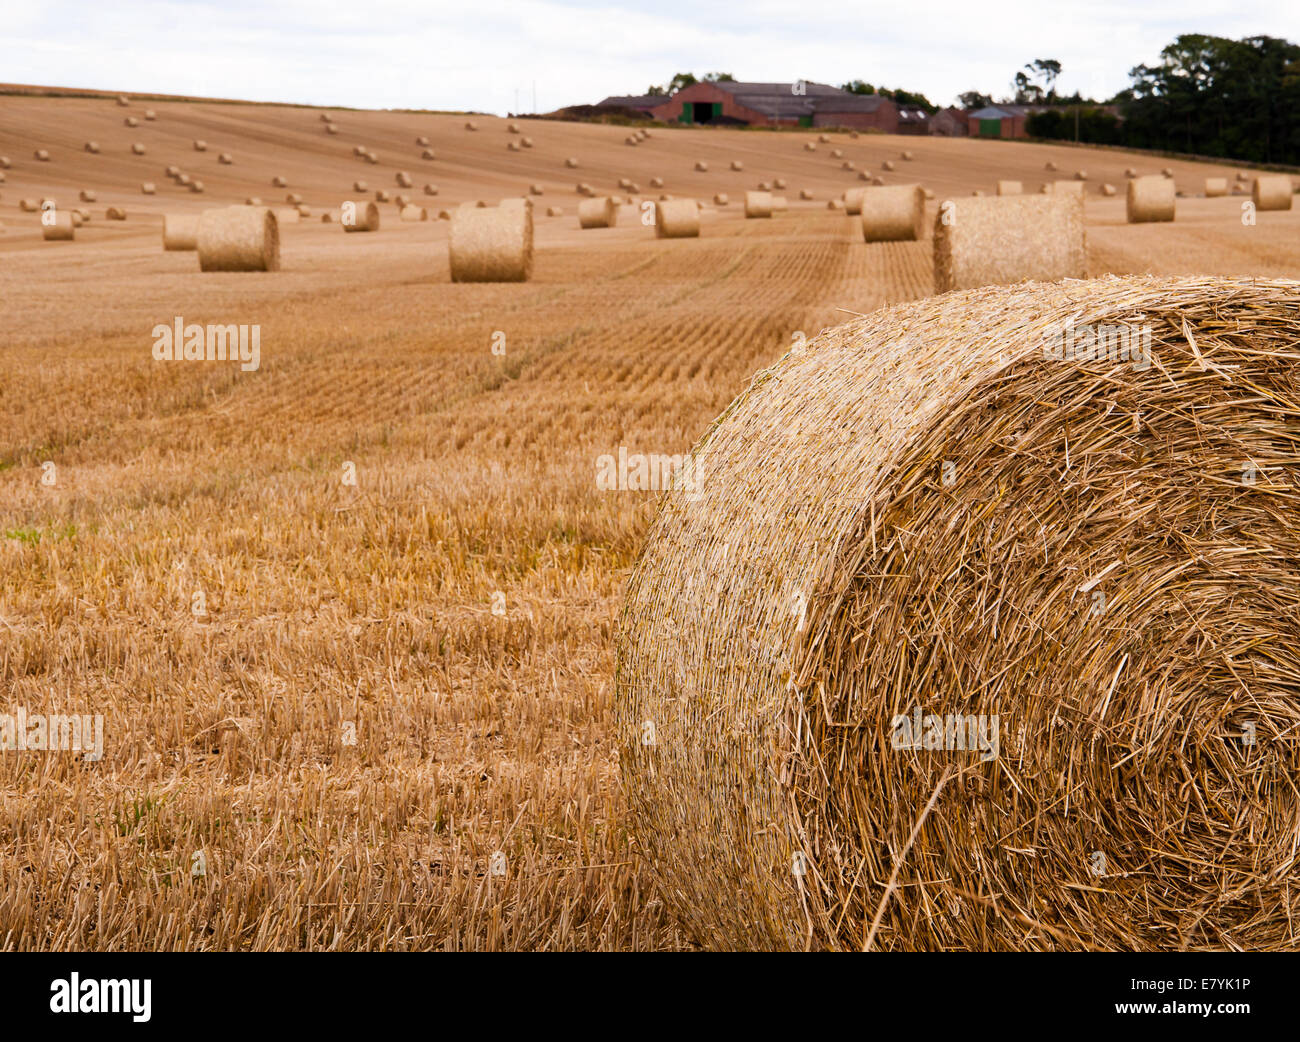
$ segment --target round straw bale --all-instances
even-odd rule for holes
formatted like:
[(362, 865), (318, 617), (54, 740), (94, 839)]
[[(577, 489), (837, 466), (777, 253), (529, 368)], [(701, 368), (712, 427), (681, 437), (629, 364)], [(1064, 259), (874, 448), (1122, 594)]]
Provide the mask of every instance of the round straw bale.
[(577, 158), (569, 157), (564, 160), (564, 165), (568, 168), (577, 168), (579, 164)]
[(533, 206), (529, 199), (509, 199), (494, 208), (482, 209), (460, 207), (452, 214), (448, 248), (452, 282), (527, 282), (531, 276), (533, 264)]
[(119, 207), (107, 207), (105, 214), (106, 220), (123, 221), (127, 220), (127, 214), (125, 210)]
[(1117, 190), (1114, 185), (1107, 183), (1102, 185), (1101, 186), (1101, 194), (1109, 197), (1117, 194)]
[(410, 198), (405, 193), (398, 193), (393, 200), (394, 203), (399, 209), (411, 204)]
[(303, 203), (303, 198), (301, 194), (294, 192), (286, 193), (285, 202), (295, 207)]
[(436, 152), (432, 149), (424, 149), (421, 154), (422, 160), (432, 161), (436, 159)]
[(280, 266), (280, 250), (278, 221), (276, 215), (267, 207), (232, 206), (204, 211), (199, 218), (197, 245), (200, 268), (204, 272), (218, 272), (277, 271)]
[(330, 135), (336, 135), (339, 131), (338, 127), (332, 123), (327, 123), (324, 128), (326, 133)]
[(1082, 197), (1054, 193), (1044, 196), (1028, 195), (945, 201), (941, 204), (934, 228), (935, 293), (1030, 279), (1045, 281), (1087, 277), (1087, 259)]
[(287, 179), (281, 175), (276, 175), (271, 180), (271, 184), (276, 187), (287, 187)]
[(472, 121), (467, 121), (464, 126), (464, 129), (468, 131), (477, 131), (478, 127), (476, 123)]
[(906, 161), (910, 161), (914, 159), (913, 153), (909, 150), (904, 150), (901, 154), (901, 158)]
[(986, 194), (982, 191), (984, 190), (977, 189), (973, 189), (970, 194), (974, 197), (982, 197)]
[(845, 203), (843, 200), (833, 199), (827, 201), (827, 209), (832, 210), (840, 210), (845, 209)]
[(876, 187), (883, 186), (885, 183), (883, 178), (878, 175), (871, 177), (870, 182), (871, 185)]
[(192, 144), (195, 151), (200, 152), (205, 152), (207, 149), (207, 143), (201, 139), (195, 139)]
[(1129, 181), (1127, 187), (1126, 213), (1128, 223), (1168, 222), (1175, 219), (1175, 198), (1174, 183), (1170, 180), (1156, 176), (1145, 176)]
[(364, 200), (348, 201), (342, 204), (340, 222), (345, 232), (371, 232), (379, 230), (380, 224), (380, 213), (378, 205), (374, 201)]
[(508, 122), (506, 128), (507, 132), (511, 134), (520, 134), (520, 127), (514, 122)]
[(892, 171), (895, 169), (895, 165), (893, 161), (889, 160), (882, 161), (882, 169), (886, 171)]
[(1126, 168), (1124, 173), (1126, 178), (1131, 179), (1137, 177), (1138, 173), (1136, 169), (1132, 167)]
[(100, 151), (100, 147), (98, 143), (94, 141), (87, 141), (84, 145), (84, 151), (93, 154), (98, 154)]
[(843, 150), (838, 148), (832, 150), (830, 154), (835, 159), (843, 159), (844, 155)]
[(539, 196), (544, 194), (544, 186), (538, 183), (534, 183), (529, 186), (529, 191), (531, 195)]
[(1174, 175), (1172, 168), (1166, 167), (1161, 169), (1161, 176), (1172, 179)]
[(430, 139), (426, 136), (421, 135), (415, 138), (415, 143), (417, 146), (426, 147), (430, 145)]
[(709, 168), (707, 161), (697, 160), (694, 165), (694, 169), (698, 172), (707, 172)]
[(756, 186), (757, 191), (761, 191), (768, 192), (772, 191), (772, 185), (766, 181), (760, 181)]
[(367, 148), (363, 145), (353, 145), (353, 155), (360, 158), (364, 158), (367, 153)]
[(131, 152), (136, 155), (146, 155), (146, 148), (142, 143), (136, 142), (131, 145)]
[(140, 121), (137, 117), (129, 116), (124, 119), (124, 125), (131, 128), (138, 127)]
[(698, 237), (700, 233), (700, 216), (698, 203), (692, 199), (675, 199), (655, 204), (655, 229), (657, 238), (675, 238)]
[(523, 136), (521, 139), (521, 143), (524, 148), (532, 148), (534, 144), (533, 139), (529, 136)]
[(618, 180), (618, 186), (624, 190), (628, 190), (631, 188), (632, 182), (629, 178), (623, 177)]
[(413, 204), (402, 205), (399, 215), (400, 220), (404, 222), (423, 222), (428, 220), (428, 215), (426, 210), (422, 207), (417, 206)]
[(506, 146), (508, 151), (517, 152), (521, 150), (521, 148), (518, 142), (512, 140), (507, 142)]
[(37, 161), (46, 162), (50, 161), (50, 153), (45, 149), (36, 149), (34, 152), (34, 157)]
[(156, 194), (156, 185), (152, 182), (143, 182), (141, 185), (141, 190), (142, 194), (151, 195)]
[(745, 193), (744, 211), (746, 219), (755, 218), (771, 218), (773, 211), (773, 200), (770, 192), (762, 191), (749, 191)]
[(19, 207), (22, 212), (37, 212), (40, 208), (37, 200), (30, 198), (24, 198), (19, 200)]
[(143, 114), (144, 119), (148, 121), (152, 121), (156, 120), (156, 112), (151, 109), (146, 109)]
[(547, 207), (546, 215), (549, 217), (558, 217), (563, 215), (563, 208), (556, 206)]
[(434, 196), (438, 195), (439, 191), (438, 185), (430, 183), (426, 183), (423, 187), (423, 194), (430, 196)]
[(825, 134), (820, 134), (818, 137), (818, 142), (823, 144), (830, 143), (831, 140), (829, 136)]
[(637, 146), (640, 142), (640, 138), (634, 135), (625, 138), (625, 144), (631, 146)]
[(386, 202), (390, 201), (390, 194), (385, 189), (377, 189), (374, 194), (377, 202)]
[(9, 157), (4, 155), (0, 155), (0, 169), (9, 169), (11, 166), (11, 161)]
[(379, 162), (376, 154), (368, 151), (364, 158), (368, 164), (375, 165)]
[(849, 135), (851, 139), (858, 139), (860, 135), (858, 130), (851, 130)]
[(730, 169), (733, 171), (743, 171), (744, 167), (743, 161), (737, 160), (732, 160), (730, 164)]
[(1292, 206), (1293, 189), (1290, 177), (1283, 175), (1262, 175), (1255, 178), (1252, 188), (1252, 199), (1257, 211), (1290, 210)]
[(445, 208), (438, 211), (438, 220), (450, 220), (451, 216), (451, 212)]
[(718, 206), (725, 206), (729, 204), (729, 197), (727, 193), (716, 193), (713, 197), (713, 203)]
[(817, 149), (816, 143), (809, 141), (804, 143), (804, 147), (805, 151), (813, 152)]
[(329, 113), (324, 112), (320, 113), (318, 119), (323, 123), (332, 122), (333, 116)]
[(799, 193), (799, 199), (806, 201), (812, 200), (815, 198), (813, 193), (807, 189), (801, 189)]
[(1249, 175), (1244, 171), (1238, 170), (1235, 175), (1235, 179), (1240, 182), (1243, 182), (1249, 180)]
[(1086, 170), (1081, 169), (1075, 171), (1074, 179), (1078, 181), (1086, 181), (1088, 177)]
[(996, 193), (998, 196), (1017, 195), (1023, 194), (1023, 186), (1022, 182), (1014, 180), (999, 180), (997, 183)]
[(649, 179), (649, 183), (652, 188), (664, 188), (664, 182), (661, 177), (656, 176)]
[[(1289, 467), (1300, 422), (1287, 356), (1300, 336), (1300, 294), (1294, 281), (1197, 277), (1100, 280), (992, 288), (883, 308), (790, 352), (726, 408), (667, 493), (627, 587), (615, 653), (614, 727), (630, 827), (657, 889), (695, 944), (717, 949), (1217, 951), (1288, 948), (1293, 930), (1297, 655), (1293, 620), (1300, 609), (1300, 520), (1277, 505), (1278, 483), (1238, 479), (1245, 458)], [(1053, 340), (1086, 321), (1094, 328), (1149, 330), (1145, 365), (1053, 351)], [(1241, 739), (1267, 734), (1268, 757)]]
[(787, 187), (787, 182), (785, 178), (781, 177), (776, 177), (773, 181), (774, 189), (783, 190)]
[(43, 239), (47, 241), (69, 241), (75, 238), (75, 225), (73, 213), (67, 210), (53, 209), (42, 212), (41, 219)]
[(1057, 164), (1053, 161), (1050, 160), (1045, 163), (1044, 169), (1050, 172), (1054, 172), (1058, 170)]
[(321, 214), (320, 219), (322, 223), (331, 223), (335, 220), (332, 212), (326, 211)]
[(223, 165), (233, 165), (233, 158), (232, 154), (223, 152), (218, 155), (218, 162)]
[(353, 186), (353, 190), (357, 192), (364, 192), (368, 191), (368, 183), (363, 180), (355, 180)]
[(116, 104), (120, 107), (124, 107), (129, 106), (130, 102), (129, 98), (123, 94), (116, 97)]
[(97, 198), (97, 194), (95, 190), (89, 189), (84, 189), (79, 192), (79, 199), (84, 202), (95, 202)]
[(0, 184), (5, 183), (6, 179), (6, 175), (3, 170), (0, 170)]
[(852, 171), (856, 169), (856, 165), (851, 161), (845, 160), (841, 165), (841, 169), (845, 171)]
[(168, 165), (165, 170), (165, 175), (170, 178), (174, 178), (179, 177), (181, 171), (176, 165)]
[(613, 227), (617, 219), (617, 207), (614, 200), (609, 197), (599, 197), (582, 201), (578, 207), (578, 215), (580, 228), (589, 229)]
[(90, 215), (89, 211), (78, 209), (72, 209), (71, 213), (74, 228), (80, 227), (90, 219)]
[(866, 242), (914, 241), (923, 238), (925, 203), (923, 192), (919, 185), (904, 185), (861, 190), (860, 206), (862, 230)]
[(1204, 187), (1206, 198), (1225, 196), (1228, 194), (1228, 183), (1226, 178), (1218, 177), (1205, 178)]
[(395, 175), (395, 182), (399, 187), (408, 188), (412, 187), (413, 183), (410, 174), (404, 171), (398, 171)]
[(245, 198), (245, 205), (252, 206), (261, 206), (263, 203), (260, 197), (252, 196)]

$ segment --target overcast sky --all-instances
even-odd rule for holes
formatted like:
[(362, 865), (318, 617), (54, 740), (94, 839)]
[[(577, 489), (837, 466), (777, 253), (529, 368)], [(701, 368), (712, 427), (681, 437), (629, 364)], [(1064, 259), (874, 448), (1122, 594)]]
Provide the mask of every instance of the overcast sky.
[(122, 0), (0, 0), (1, 79), (9, 82), (356, 106), (521, 111), (543, 111), (663, 84), (678, 70), (731, 72), (737, 79), (787, 81), (798, 78), (836, 84), (858, 77), (874, 84), (918, 90), (943, 105), (968, 88), (995, 95), (1007, 92), (1014, 72), (1033, 58), (1056, 58), (1064, 66), (1058, 90), (1102, 97), (1125, 87), (1131, 66), (1157, 60), (1160, 49), (1182, 31), (1235, 37), (1268, 34), (1300, 41), (1300, 4), (1290, 0), (1183, 0), (1171, 4), (1135, 0), (1063, 0), (1014, 5), (928, 0), (922, 3), (855, 3), (851, 0), (749, 0), (743, 3), (676, 0), (624, 4), (595, 0), (477, 0), (450, 4), (434, 0)]

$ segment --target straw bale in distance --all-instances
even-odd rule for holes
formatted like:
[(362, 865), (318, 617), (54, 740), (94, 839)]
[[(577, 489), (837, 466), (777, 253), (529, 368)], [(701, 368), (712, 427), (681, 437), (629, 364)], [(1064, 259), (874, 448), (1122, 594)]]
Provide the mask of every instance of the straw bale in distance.
[(695, 172), (706, 172), (709, 170), (707, 161), (697, 160), (694, 165)]
[(840, 210), (845, 209), (845, 204), (844, 200), (832, 199), (827, 201), (827, 209), (832, 210)]
[(410, 205), (411, 201), (409, 197), (403, 193), (398, 193), (393, 200), (394, 204), (400, 209), (408, 205)]
[(203, 211), (199, 219), (197, 246), (200, 270), (204, 272), (224, 272), (277, 271), (280, 265), (280, 251), (278, 219), (270, 209), (263, 207), (233, 206)]
[(1081, 169), (1075, 171), (1074, 179), (1078, 181), (1085, 181), (1089, 178), (1086, 170)]
[(468, 131), (477, 131), (479, 126), (473, 121), (467, 121), (464, 126), (464, 129)]
[(430, 196), (434, 196), (438, 195), (439, 191), (438, 185), (431, 183), (426, 183), (423, 187), (423, 194)]
[(22, 212), (37, 212), (39, 209), (39, 204), (37, 200), (30, 198), (24, 198), (19, 200), (19, 207)]
[(739, 160), (732, 160), (730, 164), (730, 169), (733, 171), (743, 171), (744, 167), (743, 161)]
[(1285, 175), (1262, 175), (1255, 178), (1252, 188), (1252, 200), (1257, 211), (1291, 210), (1293, 191), (1290, 177)]
[(882, 169), (886, 171), (893, 171), (895, 168), (895, 163), (891, 160), (885, 160), (882, 164)]
[(1145, 223), (1174, 221), (1176, 202), (1173, 181), (1159, 176), (1145, 176), (1129, 181), (1127, 187), (1126, 214), (1128, 223)]
[(862, 230), (866, 242), (913, 241), (923, 238), (925, 200), (920, 185), (905, 185), (867, 189), (862, 191), (860, 204)]
[(421, 135), (415, 138), (415, 145), (423, 147), (427, 147), (431, 144), (430, 139), (426, 136)]
[(75, 239), (75, 231), (73, 215), (70, 211), (62, 209), (56, 209), (42, 213), (41, 218), (43, 240), (49, 241), (69, 241)]
[(193, 141), (193, 149), (198, 152), (203, 152), (207, 150), (207, 143), (201, 139), (197, 139)]
[(1101, 186), (1101, 193), (1105, 196), (1113, 196), (1117, 194), (1117, 190), (1114, 185), (1107, 183)]
[(141, 189), (142, 194), (151, 195), (156, 194), (156, 185), (152, 182), (142, 182)]
[(532, 183), (529, 188), (530, 195), (540, 196), (544, 194), (544, 186), (537, 183)]
[(124, 107), (129, 106), (130, 102), (129, 98), (123, 94), (116, 97), (116, 104), (120, 107)]
[(830, 137), (825, 134), (820, 134), (818, 137), (818, 142), (823, 144), (830, 143)]
[(390, 201), (390, 193), (384, 189), (377, 189), (374, 194), (377, 202), (386, 202)]
[(564, 163), (567, 168), (577, 168), (579, 164), (577, 159), (573, 157), (569, 157), (565, 159)]
[(784, 190), (787, 186), (787, 182), (785, 178), (781, 177), (776, 177), (773, 181), (773, 187), (778, 190)]
[(137, 117), (129, 116), (124, 119), (124, 125), (131, 128), (138, 127), (140, 121)]
[(521, 139), (521, 143), (524, 148), (531, 148), (535, 145), (533, 139), (529, 136), (523, 136)]
[(934, 229), (935, 293), (1031, 279), (1043, 281), (1086, 278), (1087, 258), (1082, 197), (1054, 193), (1046, 196), (1027, 195), (944, 201), (940, 206)]
[(369, 190), (367, 182), (363, 180), (355, 180), (353, 186), (353, 190), (357, 192), (365, 192)]
[(256, 196), (251, 196), (245, 198), (245, 205), (252, 206), (262, 206), (263, 202), (261, 198)]
[(403, 171), (398, 171), (395, 175), (395, 182), (399, 187), (410, 188), (414, 185), (410, 173)]
[(50, 153), (45, 149), (36, 149), (34, 152), (34, 157), (37, 161), (46, 162), (50, 161)]
[(1174, 171), (1170, 167), (1166, 167), (1161, 169), (1161, 175), (1167, 178), (1173, 179), (1174, 175)]
[(563, 208), (556, 206), (547, 207), (546, 215), (549, 217), (558, 217), (563, 215)]
[(146, 109), (143, 115), (145, 120), (150, 121), (156, 120), (156, 112), (151, 109)]
[(379, 230), (380, 224), (380, 213), (378, 205), (374, 201), (364, 200), (346, 201), (342, 206), (340, 222), (345, 232), (371, 232)]
[(913, 153), (909, 150), (904, 150), (901, 154), (901, 158), (906, 161), (910, 161), (914, 159)]
[(1014, 180), (998, 180), (996, 194), (1000, 196), (1023, 194), (1023, 186), (1022, 182)]
[(79, 199), (84, 202), (95, 202), (97, 199), (97, 194), (95, 190), (89, 189), (84, 189), (79, 192)]
[(744, 211), (746, 219), (757, 218), (770, 218), (773, 213), (773, 199), (770, 192), (758, 191), (747, 191), (745, 195)]
[(1058, 165), (1053, 161), (1048, 160), (1045, 164), (1044, 169), (1050, 172), (1054, 172), (1058, 170)]
[(814, 200), (814, 193), (807, 189), (801, 189), (799, 193), (799, 199), (806, 201)]
[(1228, 182), (1226, 178), (1218, 177), (1205, 178), (1204, 190), (1207, 198), (1226, 196), (1228, 193)]
[(816, 143), (809, 141), (804, 144), (805, 151), (811, 152), (816, 151)]
[(146, 155), (146, 149), (143, 143), (137, 142), (131, 145), (131, 152), (136, 155)]
[(729, 197), (727, 193), (716, 193), (713, 197), (713, 204), (720, 206), (726, 206), (729, 202)]
[(428, 220), (428, 215), (426, 210), (422, 207), (412, 204), (407, 204), (400, 209), (399, 216), (400, 220), (404, 222), (423, 222)]
[(578, 205), (578, 212), (579, 224), (582, 229), (589, 229), (613, 227), (616, 223), (617, 217), (617, 207), (614, 200), (609, 197), (600, 197), (585, 200)]
[(100, 145), (95, 141), (87, 141), (84, 146), (84, 151), (93, 154), (98, 154), (100, 151)]
[(655, 176), (650, 178), (649, 184), (653, 188), (658, 188), (660, 189), (664, 187), (664, 182), (662, 177)]
[(496, 207), (483, 209), (460, 207), (451, 216), (448, 250), (452, 282), (526, 282), (531, 278), (533, 263), (533, 205), (527, 198), (506, 200)]
[(700, 216), (698, 203), (693, 199), (675, 199), (655, 204), (655, 226), (657, 238), (675, 238), (698, 237), (700, 233)]
[(338, 127), (332, 123), (327, 123), (324, 128), (326, 133), (333, 136), (339, 132)]
[[(983, 950), (1148, 950), (1293, 948), (1297, 637), (1292, 621), (1300, 612), (1300, 519), (1294, 487), (1223, 479), (1248, 458), (1289, 467), (1300, 422), (1290, 359), (1300, 335), (1300, 287), (1289, 279), (1113, 278), (986, 289), (888, 307), (824, 333), (759, 375), (707, 430), (677, 488), (667, 493), (627, 587), (617, 640), (613, 707), (628, 823), (658, 890), (695, 944), (714, 949)], [(1056, 354), (1062, 329), (1086, 321), (1095, 329), (1149, 329), (1148, 364)], [(1277, 756), (1225, 755), (1244, 718), (1277, 744)], [(1092, 589), (1104, 589), (1113, 614), (1091, 617)], [(1087, 877), (1099, 849), (1112, 879)], [(1251, 841), (1225, 843), (1225, 819)], [(1231, 664), (1207, 649), (1237, 647)], [(1007, 849), (1031, 836), (1033, 855)], [(1000, 718), (1000, 748), (986, 744)]]
[(1132, 167), (1126, 168), (1124, 173), (1126, 178), (1131, 179), (1137, 177), (1138, 173), (1136, 169)]
[(763, 191), (768, 192), (772, 191), (772, 185), (768, 182), (764, 181), (760, 181), (755, 188), (759, 191)]
[(436, 159), (436, 152), (432, 149), (424, 149), (421, 154), (422, 160), (432, 161)]

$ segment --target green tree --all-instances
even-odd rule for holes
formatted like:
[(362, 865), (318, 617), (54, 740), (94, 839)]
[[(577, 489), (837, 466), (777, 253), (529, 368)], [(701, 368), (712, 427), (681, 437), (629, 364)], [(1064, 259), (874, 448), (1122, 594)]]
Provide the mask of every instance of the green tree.
[(704, 82), (734, 82), (734, 75), (724, 72), (712, 72), (705, 74), (703, 78)]
[(668, 92), (671, 94), (690, 86), (694, 85), (700, 81), (691, 72), (678, 72), (672, 79), (668, 85)]
[(961, 107), (968, 109), (978, 109), (988, 107), (993, 104), (992, 98), (988, 95), (975, 91), (967, 91), (960, 94), (957, 99)]
[(875, 87), (869, 83), (856, 79), (841, 85), (840, 89), (850, 93), (868, 95), (876, 93)]

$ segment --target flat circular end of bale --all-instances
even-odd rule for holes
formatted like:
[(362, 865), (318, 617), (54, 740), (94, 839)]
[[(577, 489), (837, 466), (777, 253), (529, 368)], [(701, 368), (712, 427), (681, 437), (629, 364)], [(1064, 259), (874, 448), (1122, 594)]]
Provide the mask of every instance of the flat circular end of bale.
[(861, 222), (865, 242), (915, 241), (923, 237), (925, 202), (923, 191), (919, 185), (877, 187), (861, 190), (860, 200)]
[(1293, 189), (1290, 177), (1285, 175), (1263, 175), (1255, 178), (1252, 188), (1252, 200), (1257, 210), (1264, 211), (1290, 210), (1292, 206)]
[(1161, 176), (1146, 176), (1130, 180), (1127, 185), (1126, 218), (1128, 223), (1170, 222), (1175, 219), (1176, 196), (1174, 182)]
[(459, 207), (451, 216), (448, 250), (452, 282), (526, 282), (531, 278), (533, 263), (533, 206), (530, 199), (507, 199), (494, 208)]
[(936, 293), (1030, 280), (1051, 281), (1086, 278), (1087, 258), (1082, 195), (1055, 194), (1028, 195), (942, 201), (934, 225), (934, 273)]
[(745, 195), (744, 212), (746, 219), (760, 218), (770, 218), (773, 213), (773, 198), (770, 192), (762, 191), (747, 191)]

